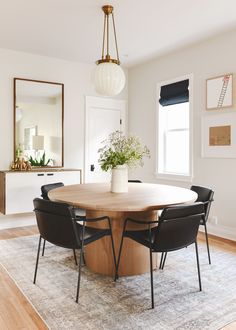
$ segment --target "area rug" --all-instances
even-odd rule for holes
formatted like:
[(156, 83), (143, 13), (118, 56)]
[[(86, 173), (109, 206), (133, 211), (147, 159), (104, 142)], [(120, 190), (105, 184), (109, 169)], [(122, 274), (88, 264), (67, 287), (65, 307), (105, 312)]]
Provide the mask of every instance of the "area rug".
[(149, 274), (120, 278), (116, 284), (109, 277), (93, 274), (84, 266), (82, 272), (80, 303), (74, 303), (77, 279), (77, 271), (71, 251), (48, 244), (46, 247), (45, 256), (40, 258), (37, 281), (37, 285), (33, 285), (32, 281), (34, 270), (38, 239), (38, 235), (14, 239), (0, 241), (0, 262), (52, 330), (109, 329), (145, 329), (168, 330), (202, 329), (217, 330), (232, 321), (236, 320), (236, 253), (225, 252), (216, 248), (211, 248), (212, 265), (208, 264), (205, 244), (200, 244), (200, 257), (203, 291), (199, 292), (194, 246), (170, 253), (167, 258), (165, 269), (154, 271), (155, 295), (155, 310), (150, 309), (150, 279)]

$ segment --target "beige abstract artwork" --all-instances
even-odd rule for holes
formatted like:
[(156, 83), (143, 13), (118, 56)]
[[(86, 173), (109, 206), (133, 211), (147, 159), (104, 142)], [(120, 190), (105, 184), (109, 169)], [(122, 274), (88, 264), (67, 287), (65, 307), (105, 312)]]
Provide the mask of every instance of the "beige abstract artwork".
[(209, 146), (230, 146), (231, 144), (231, 126), (229, 125), (225, 126), (221, 126), (209, 127)]

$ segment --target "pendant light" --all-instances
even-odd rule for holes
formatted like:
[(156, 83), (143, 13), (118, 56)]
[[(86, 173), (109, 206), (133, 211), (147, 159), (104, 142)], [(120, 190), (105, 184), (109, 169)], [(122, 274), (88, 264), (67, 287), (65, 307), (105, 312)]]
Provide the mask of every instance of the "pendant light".
[[(125, 85), (125, 75), (120, 65), (117, 42), (115, 26), (113, 11), (113, 7), (110, 5), (106, 5), (102, 7), (104, 14), (104, 26), (103, 37), (102, 54), (102, 58), (96, 62), (97, 66), (94, 71), (93, 81), (94, 83), (96, 92), (102, 95), (109, 96), (113, 96), (117, 95), (121, 92)], [(113, 28), (116, 51), (116, 59), (110, 57), (109, 50), (109, 21), (110, 15), (112, 18), (112, 24)]]

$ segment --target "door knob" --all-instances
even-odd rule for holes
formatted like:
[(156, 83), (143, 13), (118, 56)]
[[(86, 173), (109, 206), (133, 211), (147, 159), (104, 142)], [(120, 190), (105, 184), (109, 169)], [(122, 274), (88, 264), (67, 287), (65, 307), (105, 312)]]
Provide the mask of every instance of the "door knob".
[(94, 171), (95, 169), (95, 167), (93, 163), (91, 166), (90, 164), (90, 171)]

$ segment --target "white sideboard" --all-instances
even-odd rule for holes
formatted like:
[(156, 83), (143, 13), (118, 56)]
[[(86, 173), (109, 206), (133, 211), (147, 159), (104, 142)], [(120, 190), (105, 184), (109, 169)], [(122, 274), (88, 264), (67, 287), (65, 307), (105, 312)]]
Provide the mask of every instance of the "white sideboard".
[(28, 172), (12, 171), (0, 171), (0, 212), (7, 215), (10, 214), (24, 213), (33, 211), (33, 199), (41, 196), (41, 186), (46, 184), (58, 182), (62, 182), (66, 185), (76, 184), (80, 184), (82, 179), (82, 173), (80, 169), (59, 169), (61, 170), (53, 169), (46, 169), (44, 170), (33, 170)]

